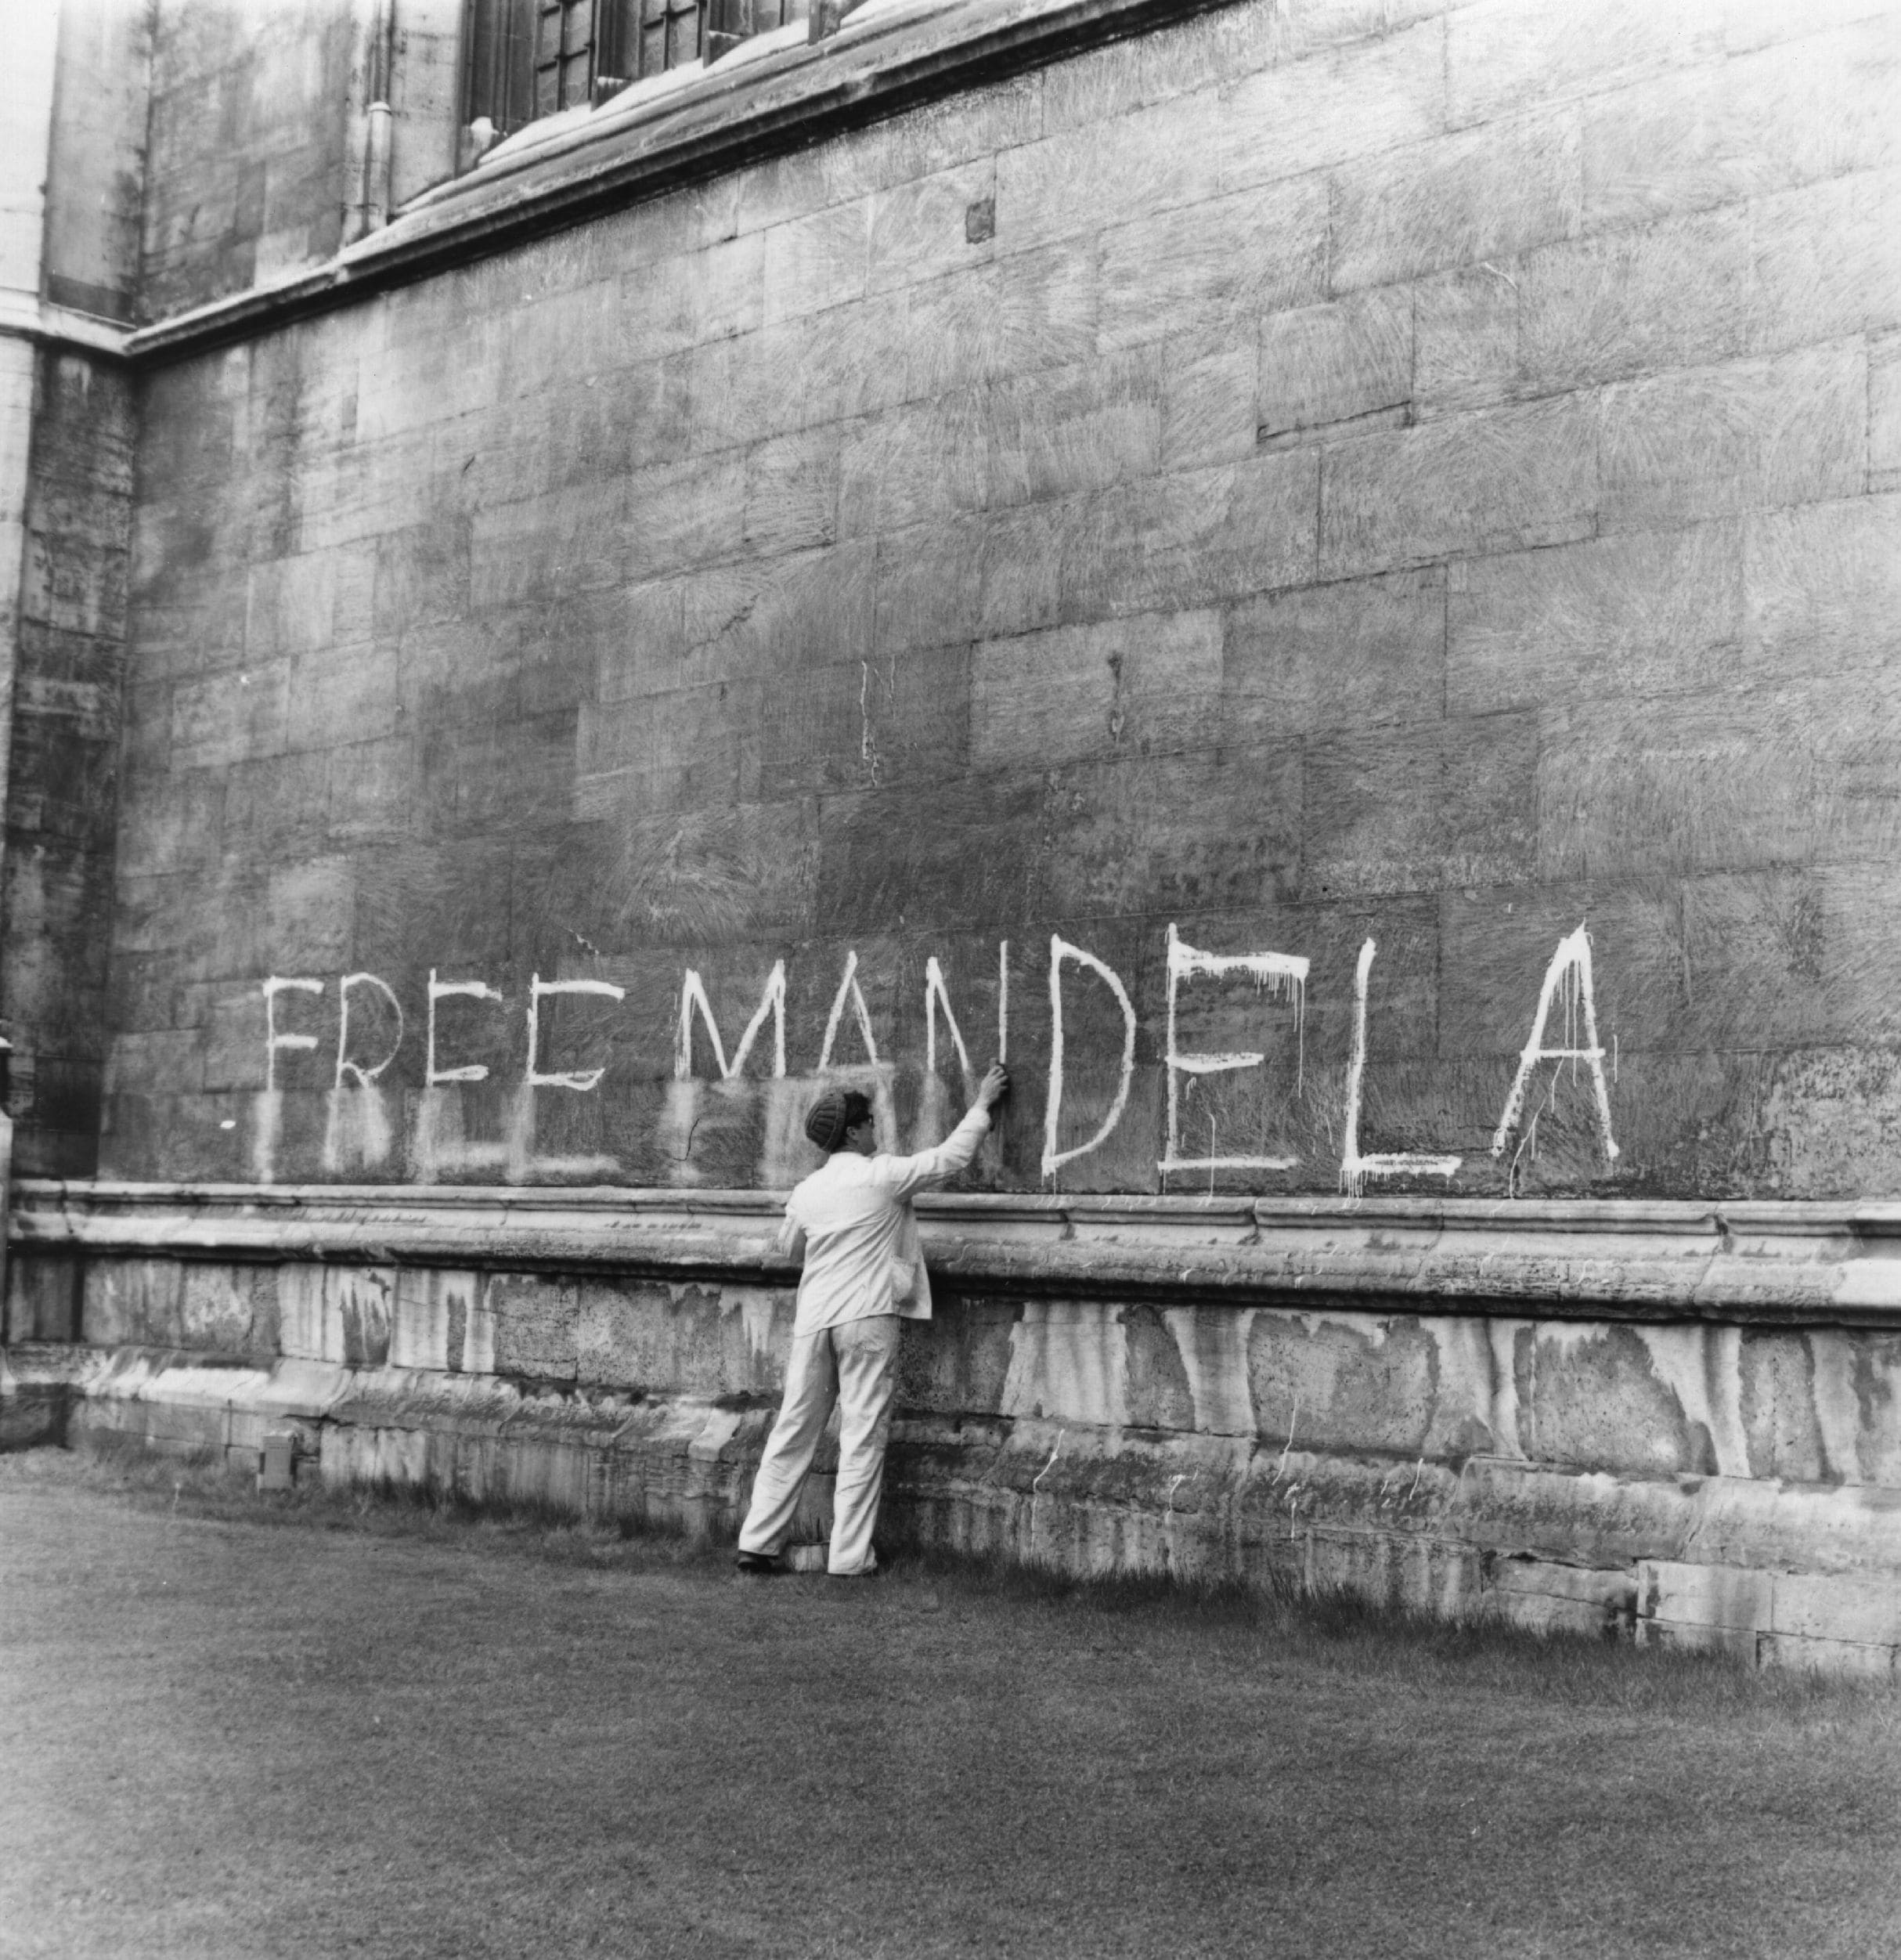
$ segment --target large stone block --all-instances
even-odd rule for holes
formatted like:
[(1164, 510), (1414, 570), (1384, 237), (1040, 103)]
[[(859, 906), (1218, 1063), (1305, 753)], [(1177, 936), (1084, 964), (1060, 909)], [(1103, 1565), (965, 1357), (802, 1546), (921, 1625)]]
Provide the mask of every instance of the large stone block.
[(328, 757), (321, 753), (288, 755), (234, 764), (225, 772), (223, 836), (232, 850), (275, 862), (320, 851), (325, 841), (328, 817)]
[(1119, 619), (1089, 626), (1066, 627), (981, 644), (974, 649), (972, 673), (971, 760), (972, 767), (1026, 771), (1126, 748), (1145, 753), (1192, 745), (1212, 738), (1221, 681), (1221, 648), (1219, 615), (1206, 611)]
[(1257, 405), (1259, 355), (1252, 336), (1206, 352), (1200, 336), (1191, 335), (1161, 346), (1162, 391), (1160, 465), (1170, 471), (1242, 460), (1254, 454), (1259, 421)]
[(1747, 658), (1751, 670), (1766, 677), (1795, 671), (1821, 673), (1882, 666), (1901, 651), (1901, 499), (1891, 495), (1818, 504), (1751, 518), (1744, 529), (1744, 583), (1747, 610)]
[(998, 244), (1005, 252), (1015, 252), (1204, 201), (1218, 190), (1219, 154), (1207, 140), (1211, 105), (1194, 96), (1069, 128), (1037, 142), (1004, 152), (996, 163)]
[(1345, 165), (1333, 177), (1329, 288), (1336, 293), (1506, 256), (1556, 239), (1576, 236), (1581, 227), (1582, 175), (1577, 112), (1558, 110), (1448, 135)]
[(401, 736), (334, 747), (325, 755), (326, 836), (337, 845), (405, 835), (417, 810), (413, 792), (419, 774), (415, 745)]
[(625, 363), (653, 362), (708, 341), (754, 331), (765, 323), (767, 234), (756, 232), (708, 244), (700, 249), (640, 264), (618, 276), (616, 316), (619, 359)]
[(813, 211), (772, 227), (764, 233), (764, 314), (767, 324), (833, 308), (864, 296), (868, 274), (871, 209), (868, 200), (857, 200)]
[(1160, 364), (1153, 349), (1044, 372), (1030, 381), (995, 382), (982, 401), (989, 439), (985, 502), (992, 506), (1097, 489), (1153, 472), (1159, 463), (1162, 381)]
[(186, 770), (146, 778), (139, 782), (135, 796), (128, 793), (125, 807), (130, 821), (121, 829), (117, 863), (122, 874), (150, 876), (204, 868), (215, 863), (219, 855), (225, 785), (222, 769)]
[(678, 562), (676, 554), (702, 549), (709, 510), (696, 496), (680, 494), (685, 486), (698, 490), (705, 469), (689, 463), (478, 509), (472, 523), (471, 601), (478, 610), (549, 602), (579, 588), (603, 587)]
[(240, 673), (221, 673), (201, 680), (179, 682), (171, 691), (171, 756), (180, 767), (227, 766), (249, 757), (281, 754), (287, 743), (290, 662), (281, 660), (250, 666)]
[(1703, 1414), (1710, 1399), (1699, 1348), (1715, 1337), (1701, 1330), (1599, 1326), (1589, 1331), (1540, 1328), (1528, 1408), (1531, 1453), (1543, 1461), (1595, 1467), (1653, 1478), (1672, 1473), (1748, 1475), (1737, 1426)]
[(91, 1346), (140, 1345), (165, 1347), (179, 1345), (179, 1304), (182, 1292), (184, 1268), (179, 1261), (160, 1258), (88, 1262), (85, 1268), (81, 1308), (81, 1337)]
[(1318, 301), (1327, 273), (1329, 200), (1325, 182), (1316, 176), (1236, 193), (1176, 211), (1144, 216), (1100, 235), (1099, 338), (1104, 348), (1129, 347), (1191, 331), (1210, 338), (1225, 338), (1261, 315)]
[(684, 592), (684, 677), (696, 681), (745, 680), (763, 676), (792, 677), (808, 668), (869, 655), (872, 646), (876, 555), (870, 540), (860, 540), (824, 550), (790, 554), (770, 561), (740, 561), (714, 569), (688, 582)]
[(1749, 208), (1755, 287), (1753, 323), (1757, 345), (1770, 349), (1890, 327), (1901, 323), (1901, 168), (1849, 175), (1825, 184), (1759, 200)]
[(1041, 822), (1041, 791), (1037, 781), (977, 783), (966, 779), (943, 785), (908, 790), (874, 790), (827, 798), (821, 807), (817, 919), (821, 930), (843, 934), (886, 929), (900, 919), (914, 926), (1030, 926), (1043, 919), (1039, 868), (1029, 846)]
[(1592, 532), (1598, 499), (1598, 413), (1593, 400), (1576, 397), (1445, 418), (1411, 429), (1367, 435), (1327, 448), (1322, 462), (1320, 565), (1322, 576), (1340, 577), (1475, 551), (1520, 549), (1578, 538)]
[[(1677, 73), (1596, 97), (1582, 106), (1584, 212), (1589, 229), (1645, 223), (1670, 212), (1711, 207), (1895, 161), (1897, 141), (1892, 112), (1896, 56), (1891, 16)], [(1791, 26), (1813, 10), (1786, 15)]]
[(1306, 897), (1430, 890), (1448, 886), (1490, 886), (1517, 883), (1531, 869), (1538, 835), (1536, 789), (1538, 749), (1535, 719), (1517, 714), (1344, 733), (1308, 744), (1303, 778), (1300, 885)]
[(976, 639), (979, 629), (988, 526), (974, 515), (937, 525), (922, 525), (881, 536), (877, 545), (875, 635), (876, 646), (888, 653), (900, 653), (914, 647), (953, 644)]
[(906, 398), (911, 347), (907, 310), (916, 303), (905, 288), (859, 303), (835, 305), (823, 316), (799, 315), (770, 323), (759, 332), (713, 341), (692, 351), (689, 379), (694, 449), (714, 450), (876, 410)]
[(1066, 620), (1179, 609), (1303, 581), (1313, 576), (1319, 458), (1311, 450), (1259, 457), (1233, 464), (1146, 478), (1084, 500), (1071, 517), (1062, 558), (1061, 614)]
[(834, 425), (775, 438), (756, 446), (746, 453), (741, 534), (747, 550), (763, 556), (831, 543), (836, 533), (841, 474), (840, 431)]
[(903, 114), (843, 135), (817, 148), (745, 173), (739, 220), (741, 228), (810, 206), (814, 193), (828, 201), (842, 201), (941, 173), (967, 162), (986, 163), (997, 153), (1032, 142), (1043, 132), (1044, 71), (1037, 70), (959, 91), (946, 99), (920, 104)]
[[(900, 296), (907, 309), (894, 337), (863, 352), (882, 374), (896, 377), (900, 393), (914, 398), (935, 395), (962, 385), (1090, 359), (1097, 351), (1097, 249), (1095, 241), (1081, 240), (1011, 254), (985, 266), (956, 272), (909, 288)], [(900, 345), (905, 350), (901, 373), (890, 352)]]
[(1718, 362), (1752, 350), (1759, 330), (1751, 260), (1752, 228), (1747, 208), (1734, 207), (1668, 221), (1644, 229), (1571, 240), (1526, 254), (1517, 265), (1520, 382), (1540, 394), (1658, 370)]
[(5, 1341), (10, 1344), (37, 1341), (71, 1342), (81, 1338), (81, 1261), (70, 1254), (23, 1253), (15, 1250), (6, 1262)]
[(458, 619), (467, 611), (470, 586), (470, 524), (464, 516), (442, 516), (425, 523), (391, 531), (377, 540), (373, 576), (372, 633), (394, 637), (406, 628)]
[[(987, 157), (957, 168), (901, 182), (873, 198), (870, 208), (868, 290), (876, 294), (989, 261), (997, 247), (994, 232), (972, 239), (972, 210), (996, 195), (997, 161)], [(1006, 157), (1023, 153), (1012, 150)]]
[(1223, 739), (1270, 738), (1392, 721), (1423, 721), (1437, 718), (1447, 697), (1445, 574), (1437, 569), (1301, 588), (1268, 594), (1228, 608), (1221, 676)]
[(1358, 1314), (1290, 1316), (1261, 1312), (1252, 1317), (1246, 1338), (1245, 1363), (1256, 1424), (1264, 1440), (1308, 1451), (1344, 1445), (1412, 1458), (1423, 1455), (1434, 1424), (1439, 1359), (1437, 1345), (1425, 1325), (1413, 1319), (1379, 1319)]
[(1647, 80), (1658, 72), (1719, 60), (1726, 51), (1720, 17), (1715, 9), (1655, 8), (1640, 0), (1614, 0), (1588, 13), (1545, 6), (1540, 0), (1481, 0), (1481, 4), (1452, 9), (1446, 20), (1445, 56), (1448, 121), (1456, 128), (1520, 112), (1533, 104), (1605, 92)]
[(274, 969), (293, 974), (345, 971), (355, 892), (354, 868), (348, 860), (333, 854), (272, 869), (266, 875), (257, 922), (261, 950), (266, 948), (283, 964)]
[(1272, 314), (1261, 322), (1257, 403), (1259, 432), (1264, 440), (1405, 406), (1411, 398), (1413, 370), (1413, 301), (1410, 291), (1383, 288), (1333, 303)]
[(1197, 912), (1254, 908), (1293, 890), (1300, 864), (1303, 760), (1297, 743), (1275, 747), (1200, 750), (1186, 753), (1120, 756), (1073, 767), (1055, 775), (1052, 792), (1065, 818), (1041, 866), (1041, 881), (1051, 916), (1070, 919), (1187, 916)]
[[(1195, 140), (1218, 153), (1221, 190), (1232, 190), (1296, 175), (1434, 137), (1444, 126), (1444, 33), (1437, 20), (1412, 25), (1407, 7), (1368, 24), (1365, 34), (1311, 60), (1250, 61), (1239, 78), (1221, 77), (1221, 96), (1194, 99), (1205, 125)], [(1267, 47), (1280, 34), (1300, 32), (1290, 9), (1275, 23), (1260, 22), (1255, 33)]]
[(1147, 83), (1142, 58), (1143, 42), (1132, 39), (1113, 43), (1054, 63), (1044, 72), (1042, 130), (1044, 136), (1098, 125), (1181, 90), (1163, 88), (1152, 92)]
[(1449, 713), (1469, 714), (1553, 702), (1593, 706), (1632, 698), (1696, 695), (1735, 680), (1741, 666), (1744, 630), (1742, 529), (1737, 523), (1583, 540), (1553, 549), (1475, 558), (1453, 568), (1447, 596), (1446, 700)]
[(1077, 516), (1073, 505), (1041, 504), (993, 514), (984, 522), (979, 631), (983, 637), (1003, 637), (1056, 623), (1062, 615), (1064, 587), (1064, 554)]
[(984, 390), (961, 388), (934, 399), (904, 405), (852, 424), (844, 432), (841, 452), (838, 522), (841, 536), (858, 537), (925, 523), (940, 523), (961, 513), (982, 509), (991, 502), (991, 435)]
[(1816, 1406), (1816, 1358), (1804, 1332), (1794, 1330), (1752, 1330), (1744, 1334), (1739, 1348), (1739, 1413), (1748, 1437), (1750, 1474), (1813, 1483), (1844, 1475), (1858, 1481), (1855, 1464), (1831, 1464)]
[(345, 731), (373, 735), (384, 732), (395, 720), (399, 692), (397, 646), (393, 638), (301, 655), (291, 662), (286, 704), (285, 746), (292, 752), (331, 747)]
[(494, 1323), (494, 1371), (537, 1378), (573, 1379), (577, 1366), (579, 1291), (575, 1283), (533, 1275), (497, 1273), (487, 1277), (485, 1301)]
[(772, 798), (809, 790), (871, 788), (954, 776), (965, 767), (971, 682), (968, 649), (956, 646), (885, 655), (882, 658), (813, 670), (795, 685), (773, 691), (763, 700), (756, 737), (760, 794)]
[(202, 1086), (202, 1038), (196, 1030), (164, 1030), (113, 1034), (107, 1055), (106, 1081), (107, 1093), (152, 1093), (164, 1091), (194, 1090)]
[(1733, 363), (1615, 386), (1603, 394), (1600, 456), (1602, 523), (1606, 530), (1637, 529), (1851, 496), (1864, 488), (1867, 452), (1867, 355), (1860, 341), (1798, 352), (1773, 360)]
[(578, 1301), (578, 1375), (582, 1382), (667, 1396), (776, 1395), (782, 1391), (785, 1359), (790, 1338), (792, 1298), (782, 1291), (593, 1281), (580, 1287)]
[(576, 732), (575, 794), (577, 811), (588, 817), (625, 807), (681, 807), (735, 800), (741, 792), (745, 714), (738, 695), (756, 700), (757, 690), (720, 684), (582, 709)]
[[(1901, 1038), (1901, 998), (1894, 988), (1885, 951), (1887, 922), (1901, 885), (1895, 865), (1891, 815), (1885, 850), (1870, 853), (1867, 861), (1832, 866), (1816, 875), (1820, 930), (1827, 953), (1820, 975), (1820, 991), (1826, 1009), (1827, 1035), (1855, 1049), (1885, 1049)], [(1885, 1057), (1858, 1056), (1870, 1072), (1878, 1070)], [(1805, 978), (1813, 978), (1816, 962), (1811, 958)], [(1892, 787), (1883, 814), (1892, 812)]]
[(184, 1264), (179, 1304), (179, 1322), (182, 1345), (225, 1354), (243, 1353), (251, 1348), (254, 1312), (251, 1267), (193, 1262)]

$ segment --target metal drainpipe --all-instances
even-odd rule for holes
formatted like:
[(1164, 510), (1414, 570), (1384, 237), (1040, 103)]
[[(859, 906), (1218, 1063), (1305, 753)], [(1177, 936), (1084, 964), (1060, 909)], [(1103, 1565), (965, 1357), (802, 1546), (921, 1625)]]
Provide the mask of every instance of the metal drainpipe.
[(352, 243), (387, 224), (390, 205), (393, 153), (393, 113), (388, 98), (392, 91), (395, 29), (394, 0), (373, 0), (363, 45), (360, 109), (352, 104), (351, 157), (352, 197), (345, 209), (344, 242)]

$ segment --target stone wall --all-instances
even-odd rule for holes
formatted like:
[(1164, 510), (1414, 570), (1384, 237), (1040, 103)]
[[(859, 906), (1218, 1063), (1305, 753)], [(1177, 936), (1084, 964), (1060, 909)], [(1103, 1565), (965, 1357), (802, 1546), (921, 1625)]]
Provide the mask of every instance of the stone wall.
[(160, 0), (153, 30), (149, 149), (144, 190), (140, 317), (157, 319), (330, 256), (341, 242), (355, 23), (351, 0), (274, 0), (266, 6), (236, 0)]
[(107, 938), (112, 906), (133, 485), (133, 414), (131, 384), (121, 363), (74, 350), (35, 355), (32, 446), (6, 792), (4, 879), (0, 884), (0, 993), (15, 1053), (9, 1059), (9, 1110), (16, 1125), (15, 1165), (27, 1174), (84, 1175), (97, 1166), (105, 1045)]
[[(1391, 1189), (1438, 1181), (1392, 1157), (1459, 1157), (1452, 1189), (1848, 1195), (1899, 1189), (1892, 962), (1896, 418), (1892, 9), (1559, 8), (1489, 1), (1456, 7), (1235, 6), (1012, 78), (147, 374), (105, 1162), (122, 1175), (781, 1184), (803, 1168), (792, 1117), (821, 1061), (864, 1068), (900, 1138), (932, 1134), (961, 1092), (929, 962), (979, 1063), (1004, 1019), (1023, 1085), (990, 1182), (1138, 1190), (1223, 1186), (1333, 1188), (1348, 1138)], [(1587, 924), (1605, 1084), (1540, 1065), (1512, 1097), (1554, 952)], [(1201, 967), (1179, 982), (1177, 1052), (1258, 1054), (1258, 1066), (1192, 1077), (1167, 1069), (1170, 926), (1191, 949), (1307, 962), (1301, 984)], [(699, 973), (727, 1060), (784, 961), (787, 1079), (774, 1086), (770, 1020), (730, 1083), (697, 1016), (678, 1081), (684, 976)], [(1102, 960), (1128, 988), (1137, 1027), (1126, 1078), (1120, 1010), (1094, 969), (1066, 966), (1061, 1120), (1049, 1124), (1052, 933)], [(249, 277), (241, 247), (155, 259), (154, 304)], [(527, 1083), (534, 981), (619, 990), (538, 999), (539, 1070), (601, 1077), (586, 1089)], [(431, 979), (490, 989), (437, 1001), (438, 1069), (486, 1070), (480, 1083), (427, 1081)], [(1556, 976), (1545, 1047), (1593, 1045), (1560, 1026), (1577, 965)], [(1364, 1066), (1350, 1068), (1365, 942)]]

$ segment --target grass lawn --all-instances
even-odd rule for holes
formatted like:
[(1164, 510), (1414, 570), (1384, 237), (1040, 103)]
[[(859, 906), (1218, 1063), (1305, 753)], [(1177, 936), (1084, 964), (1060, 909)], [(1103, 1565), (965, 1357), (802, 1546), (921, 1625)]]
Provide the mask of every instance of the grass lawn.
[(1362, 1615), (900, 1565), (876, 1583), (737, 1579), (722, 1557), (662, 1540), (320, 1496), (265, 1499), (166, 1465), (96, 1465), (45, 1450), (0, 1460), (0, 1954), (128, 1956), (517, 1955), (1890, 1955), (1901, 1954), (1901, 1696), (1614, 1649), (1385, 1623)]

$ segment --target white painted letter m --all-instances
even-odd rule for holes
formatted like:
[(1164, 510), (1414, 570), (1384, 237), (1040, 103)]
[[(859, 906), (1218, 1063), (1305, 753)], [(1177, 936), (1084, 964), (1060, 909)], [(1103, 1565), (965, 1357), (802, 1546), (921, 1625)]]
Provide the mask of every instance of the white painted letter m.
[(769, 1014), (773, 1017), (774, 1030), (774, 1077), (783, 1078), (786, 1074), (785, 1016), (785, 973), (783, 959), (771, 969), (759, 1006), (741, 1037), (729, 1063), (699, 972), (689, 969), (685, 973), (680, 1002), (674, 1074), (676, 1080), (687, 1081), (693, 1077), (692, 1018), (696, 1008), (711, 1042), (721, 1080), (730, 1081), (739, 1074)]

